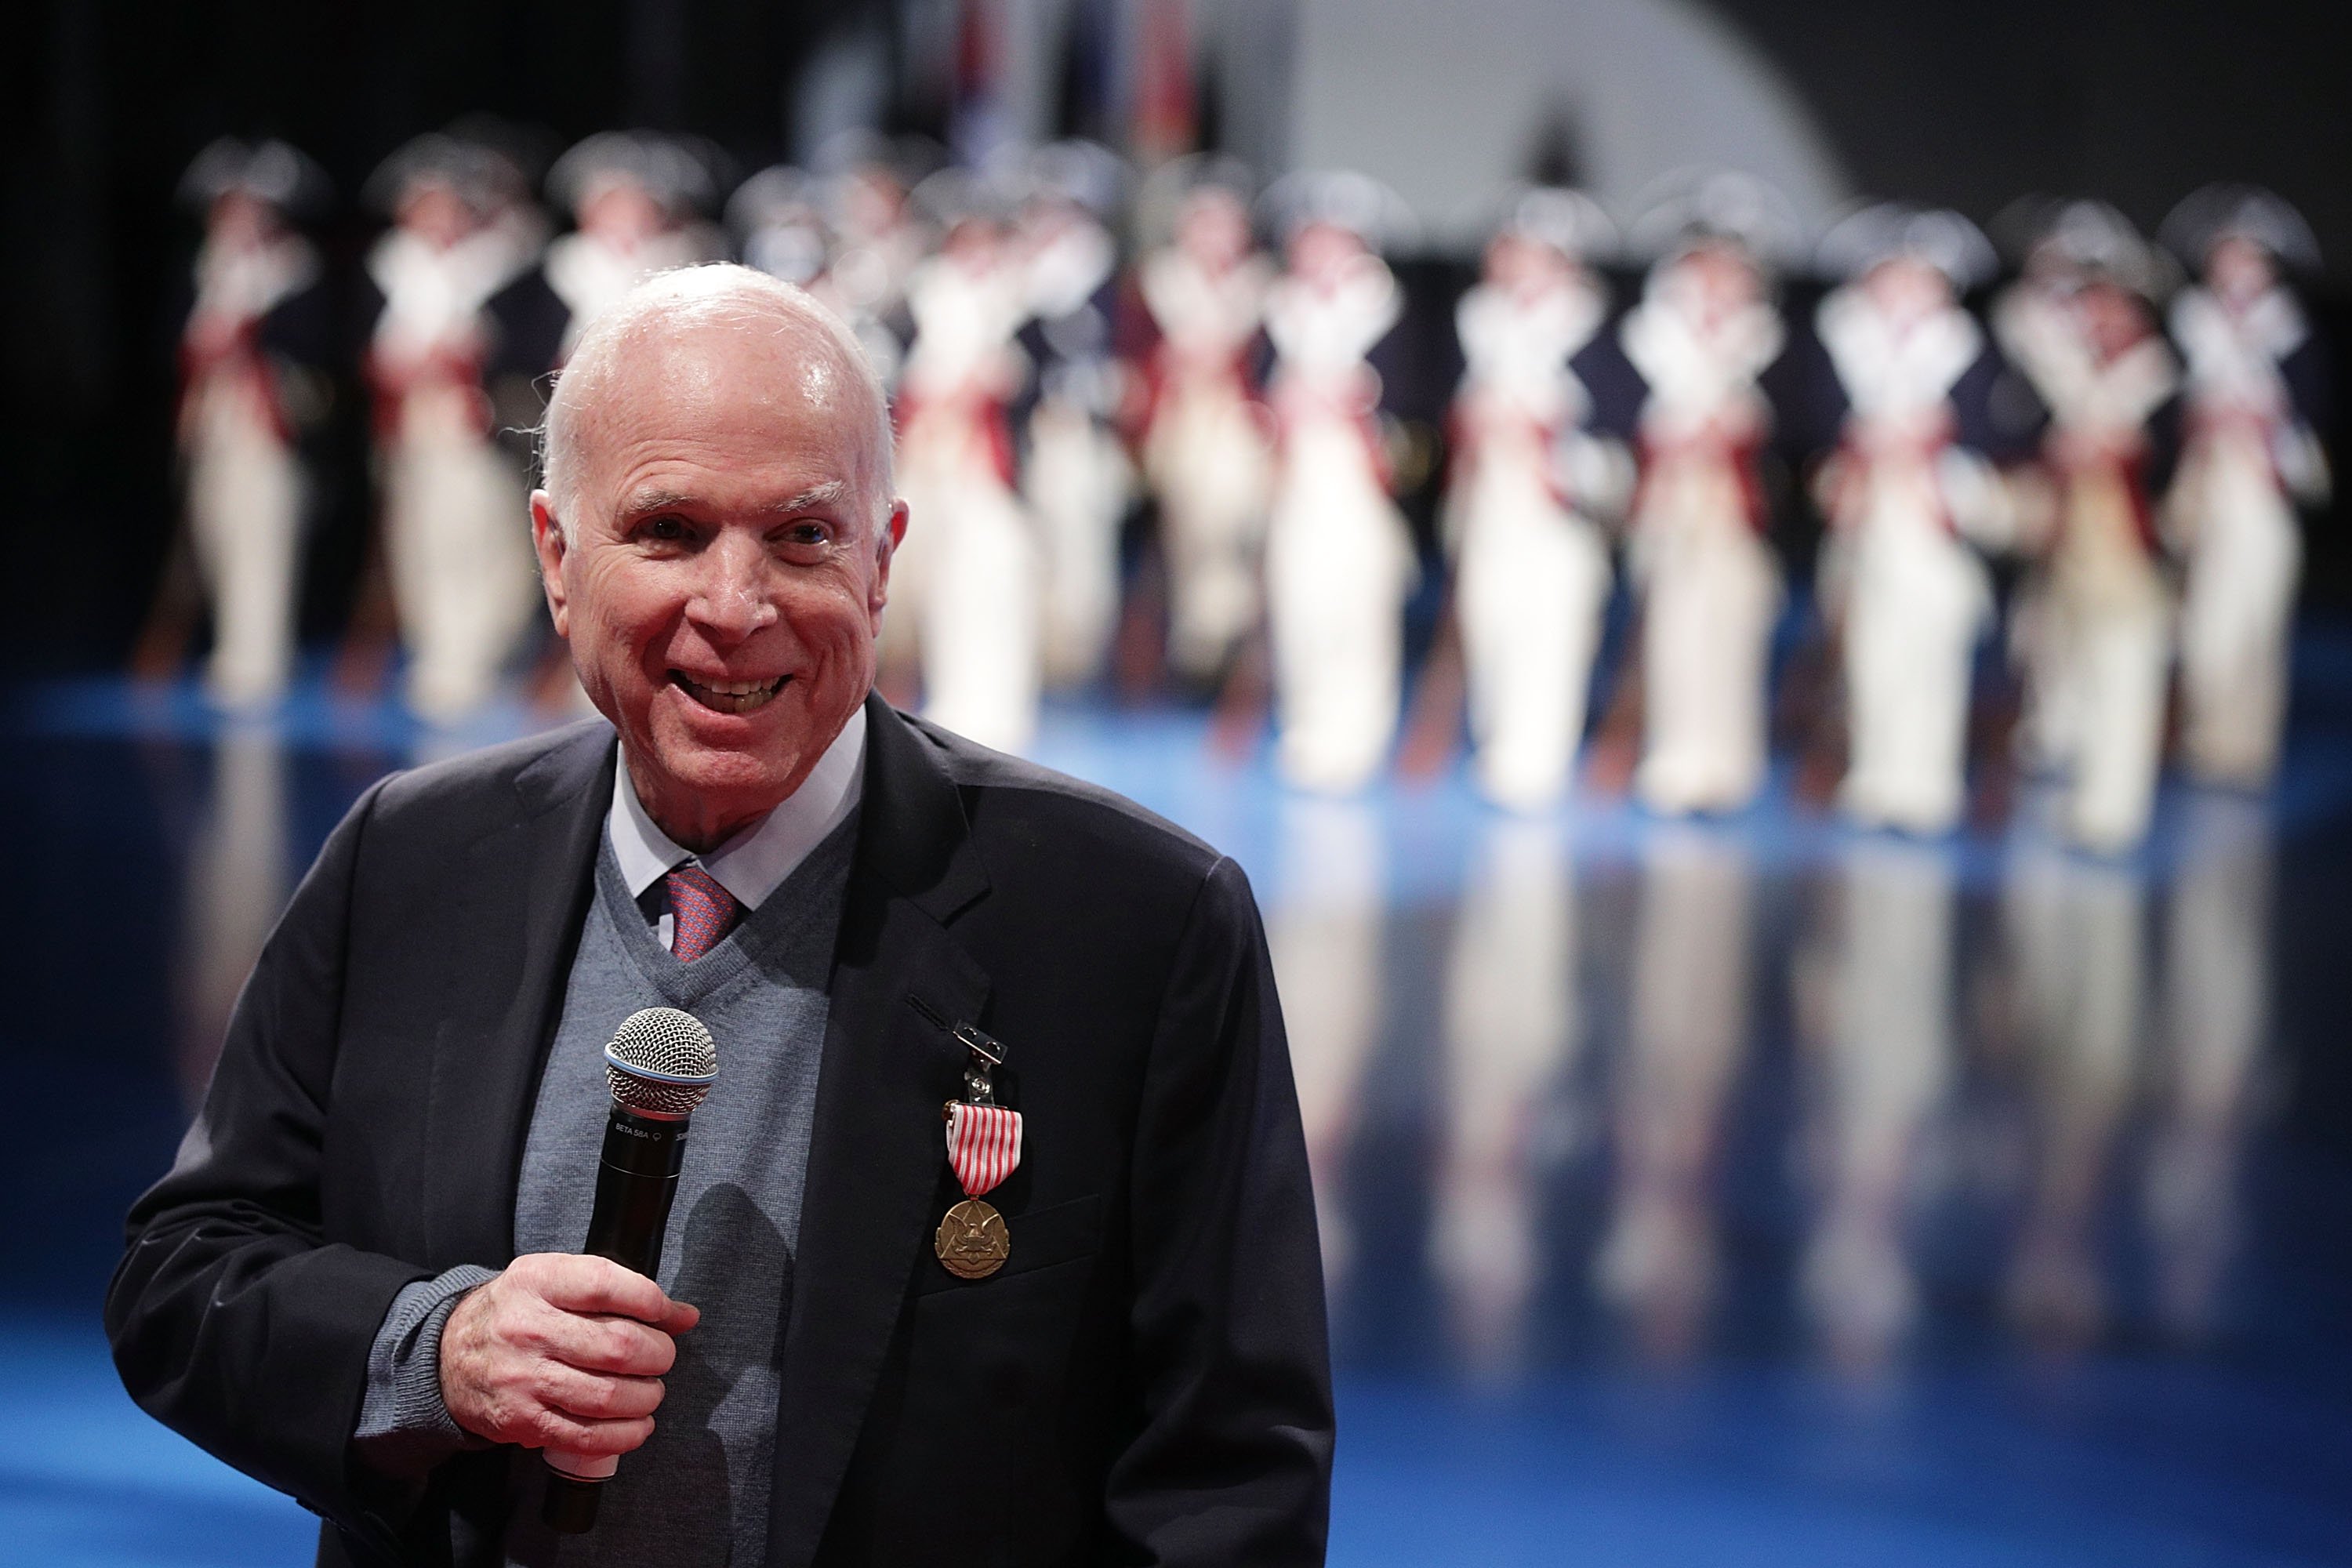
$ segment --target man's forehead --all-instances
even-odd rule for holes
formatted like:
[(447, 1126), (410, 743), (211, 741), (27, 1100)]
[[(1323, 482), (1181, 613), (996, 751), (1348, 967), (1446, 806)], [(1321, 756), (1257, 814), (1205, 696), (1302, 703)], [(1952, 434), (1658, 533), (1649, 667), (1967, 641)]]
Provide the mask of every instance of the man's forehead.
[(826, 333), (813, 324), (763, 313), (758, 316), (653, 323), (618, 346), (605, 373), (605, 395), (646, 390), (754, 405), (787, 401), (822, 408), (857, 400), (864, 388)]
[(730, 432), (751, 440), (763, 431), (796, 449), (836, 447), (845, 463), (864, 462), (879, 418), (870, 390), (820, 331), (766, 319), (745, 322), (696, 325), (615, 345), (595, 370), (593, 382), (577, 405), (582, 443), (596, 458), (609, 461), (648, 439), (717, 439)]

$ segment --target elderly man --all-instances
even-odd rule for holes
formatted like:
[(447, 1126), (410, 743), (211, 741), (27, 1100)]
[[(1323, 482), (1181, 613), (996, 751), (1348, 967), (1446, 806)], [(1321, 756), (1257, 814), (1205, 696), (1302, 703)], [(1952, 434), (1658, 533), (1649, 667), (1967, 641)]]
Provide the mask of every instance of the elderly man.
[[(254, 972), (206, 1101), (172, 1173), (137, 1205), (107, 1314), (125, 1384), (161, 1420), (326, 1516), (320, 1562), (740, 1563), (1319, 1563), (1332, 1437), (1318, 1246), (1284, 1036), (1253, 899), (1232, 862), (1127, 803), (905, 719), (868, 694), (892, 556), (908, 517), (890, 498), (887, 416), (872, 374), (840, 323), (796, 289), (743, 268), (713, 266), (645, 283), (585, 331), (548, 414), (546, 483), (531, 508), (550, 609), (605, 719), (382, 781), (336, 829)], [(719, 1040), (721, 1078), (696, 1115), (658, 1283), (574, 1251), (584, 1235), (605, 1097), (598, 1050), (621, 1017), (649, 1005), (693, 1011)], [(982, 1279), (950, 1271), (933, 1232), (963, 1187), (942, 1147), (941, 1103), (958, 1097), (966, 1024), (1003, 1044), (996, 1095), (1024, 1119), (1017, 1168), (988, 1194), (1010, 1236), (1010, 1258)], [(537, 1447), (624, 1459), (592, 1534), (556, 1538), (539, 1522)]]

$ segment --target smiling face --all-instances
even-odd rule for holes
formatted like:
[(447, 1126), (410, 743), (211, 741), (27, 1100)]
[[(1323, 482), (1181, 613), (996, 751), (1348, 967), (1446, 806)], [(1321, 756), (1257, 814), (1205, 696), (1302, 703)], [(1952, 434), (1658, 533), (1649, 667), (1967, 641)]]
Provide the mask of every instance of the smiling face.
[(844, 362), (842, 348), (812, 324), (785, 317), (684, 312), (651, 322), (604, 350), (573, 401), (572, 456), (558, 496), (533, 495), (534, 529), (549, 604), (588, 696), (618, 730), (632, 781), (651, 818), (684, 847), (707, 850), (766, 813), (796, 789), (869, 690), (891, 551), (904, 527), (905, 507), (889, 501), (870, 384)]

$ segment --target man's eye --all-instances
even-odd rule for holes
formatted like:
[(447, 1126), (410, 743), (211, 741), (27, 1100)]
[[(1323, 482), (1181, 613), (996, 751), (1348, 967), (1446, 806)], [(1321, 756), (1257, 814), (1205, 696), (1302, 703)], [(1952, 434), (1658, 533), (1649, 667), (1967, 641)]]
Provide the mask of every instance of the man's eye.
[(815, 520), (800, 520), (788, 524), (775, 535), (778, 543), (788, 547), (802, 550), (824, 547), (832, 542), (833, 531), (827, 523)]
[(675, 517), (664, 516), (649, 520), (641, 525), (638, 532), (641, 539), (661, 542), (677, 542), (689, 538), (688, 530), (681, 520)]

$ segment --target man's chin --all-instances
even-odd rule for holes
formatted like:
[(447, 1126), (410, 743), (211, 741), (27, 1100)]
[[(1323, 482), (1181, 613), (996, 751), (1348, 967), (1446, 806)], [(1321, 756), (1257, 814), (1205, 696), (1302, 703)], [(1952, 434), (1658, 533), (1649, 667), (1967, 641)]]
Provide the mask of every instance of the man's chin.
[(648, 762), (683, 792), (757, 802), (761, 808), (777, 804), (841, 727), (838, 721), (821, 735), (821, 720), (807, 712), (802, 693), (789, 684), (773, 700), (747, 713), (727, 713), (711, 710), (674, 686), (658, 692), (647, 722)]

